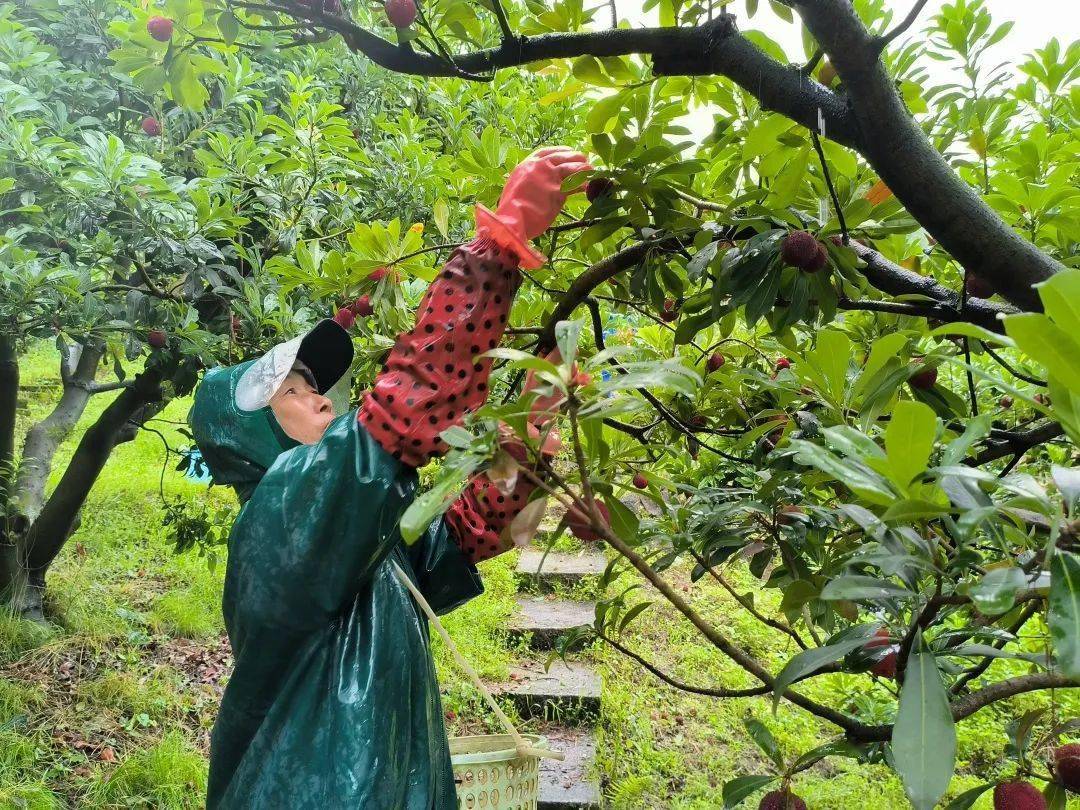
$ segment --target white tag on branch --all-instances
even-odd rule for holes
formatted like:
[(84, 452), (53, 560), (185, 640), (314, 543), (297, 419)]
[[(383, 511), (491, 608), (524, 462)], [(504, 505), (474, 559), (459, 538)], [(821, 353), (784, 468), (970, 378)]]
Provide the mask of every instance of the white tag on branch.
[(520, 466), (516, 460), (505, 449), (500, 449), (496, 454), (491, 466), (487, 472), (489, 478), (495, 485), (497, 490), (504, 496), (510, 496), (516, 487)]
[(547, 495), (529, 502), (514, 518), (509, 527), (511, 540), (518, 547), (524, 547), (530, 544), (535, 536), (546, 512), (547, 504)]

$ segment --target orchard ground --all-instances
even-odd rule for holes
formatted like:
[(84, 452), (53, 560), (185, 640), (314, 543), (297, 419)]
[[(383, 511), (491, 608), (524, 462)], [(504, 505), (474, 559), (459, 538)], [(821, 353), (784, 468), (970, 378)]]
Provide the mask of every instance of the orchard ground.
[[(54, 626), (48, 630), (9, 618), (0, 621), (0, 808), (121, 807), (196, 808), (202, 806), (210, 729), (230, 663), (219, 606), (224, 561), (212, 569), (197, 554), (175, 555), (163, 528), (159, 482), (165, 453), (159, 436), (146, 432), (117, 450), (88, 501), (81, 526), (50, 578)], [(749, 713), (766, 723), (789, 758), (833, 738), (833, 730), (812, 716), (784, 704), (773, 717), (768, 698), (721, 700), (676, 692), (608, 648), (587, 650), (605, 678), (597, 764), (608, 806), (615, 808), (716, 808), (723, 782), (735, 773), (768, 773), (769, 765), (745, 731), (741, 720)], [(448, 617), (446, 626), (485, 678), (504, 679), (512, 662), (534, 654), (513, 646), (503, 630), (514, 608), (514, 554), (482, 564), (487, 593)], [(669, 607), (657, 603), (649, 620), (632, 623), (623, 642), (642, 652), (673, 677), (699, 685), (749, 685), (740, 669), (700, 642), (698, 634)], [(892, 808), (906, 805), (899, 779), (887, 768), (834, 758), (796, 776), (794, 787), (811, 808)], [(990, 707), (959, 725), (958, 774), (951, 784), (950, 797), (994, 775), (1005, 742), (1001, 719), (1047, 703), (1055, 696), (1035, 693)], [(687, 570), (670, 574), (708, 619), (731, 624), (732, 635), (775, 671), (794, 653), (785, 638), (747, 616), (720, 587), (702, 579), (691, 588)], [(496, 731), (495, 725), (436, 639), (436, 648), (450, 734)], [(837, 675), (815, 681), (807, 690), (824, 704), (867, 709), (895, 704), (883, 699), (889, 685), (868, 675)], [(51, 349), (41, 345), (26, 367), (20, 431), (46, 413), (59, 391)], [(227, 491), (191, 483), (174, 470), (171, 462), (164, 476), (165, 495), (229, 503)], [(61, 472), (82, 430), (109, 401), (98, 396), (62, 449), (55, 470)], [(1060, 692), (1056, 697), (1061, 716), (1080, 715), (1080, 697)], [(190, 401), (174, 400), (159, 418), (182, 423)], [(153, 422), (176, 448), (186, 444), (173, 423)], [(731, 574), (748, 591), (754, 581), (736, 566)], [(999, 676), (1017, 663), (997, 661), (989, 674)], [(771, 599), (773, 594), (756, 589), (756, 599)], [(974, 807), (990, 807), (988, 793)]]

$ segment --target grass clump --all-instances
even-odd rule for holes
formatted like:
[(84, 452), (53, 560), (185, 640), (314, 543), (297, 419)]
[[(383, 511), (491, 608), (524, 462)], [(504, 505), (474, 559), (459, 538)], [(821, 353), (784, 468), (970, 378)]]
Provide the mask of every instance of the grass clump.
[(94, 782), (86, 801), (102, 808), (152, 807), (161, 810), (193, 810), (200, 807), (206, 790), (207, 768), (205, 759), (179, 733), (170, 732), (152, 746), (129, 754), (108, 779)]

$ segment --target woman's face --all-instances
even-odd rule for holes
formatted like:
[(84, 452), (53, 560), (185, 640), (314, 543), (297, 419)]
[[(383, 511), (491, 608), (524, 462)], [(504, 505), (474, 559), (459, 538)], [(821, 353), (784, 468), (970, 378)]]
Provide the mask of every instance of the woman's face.
[(290, 372), (270, 401), (271, 410), (284, 432), (291, 438), (303, 444), (314, 444), (319, 441), (333, 417), (332, 405), (328, 398), (320, 394), (305, 378), (299, 371)]

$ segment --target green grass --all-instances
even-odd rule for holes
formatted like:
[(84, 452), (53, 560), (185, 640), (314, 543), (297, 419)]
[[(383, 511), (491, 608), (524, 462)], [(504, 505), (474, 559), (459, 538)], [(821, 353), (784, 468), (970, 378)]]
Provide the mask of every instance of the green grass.
[[(118, 807), (199, 808), (205, 788), (208, 735), (216, 712), (218, 690), (197, 678), (187, 657), (217, 650), (223, 630), (219, 606), (224, 564), (213, 570), (197, 554), (175, 555), (163, 530), (159, 483), (164, 454), (159, 438), (146, 433), (118, 448), (89, 497), (81, 525), (50, 572), (48, 600), (55, 626), (45, 629), (0, 615), (0, 808)], [(771, 728), (787, 758), (793, 757), (836, 736), (828, 726), (783, 703), (774, 718), (767, 698), (720, 700), (677, 692), (609, 649), (596, 646), (579, 654), (601, 668), (604, 685), (597, 768), (610, 808), (717, 808), (721, 784), (740, 773), (767, 773), (767, 763), (743, 728), (743, 717), (751, 713)], [(517, 591), (512, 554), (482, 564), (486, 593), (444, 619), (465, 656), (489, 682), (504, 679), (516, 658), (543, 659), (508, 642), (505, 630)], [(675, 611), (659, 602), (636, 620), (623, 641), (673, 676), (698, 685), (748, 686), (750, 679), (712, 647)], [(865, 766), (836, 757), (796, 776), (794, 786), (813, 809), (906, 807), (898, 779), (883, 765)], [(705, 616), (776, 671), (795, 652), (786, 639), (746, 616), (720, 587), (705, 580), (690, 586), (684, 571), (669, 574)], [(1008, 707), (984, 710), (959, 725), (959, 769), (951, 794), (998, 775), (1005, 739), (1000, 718), (1017, 709), (1046, 705), (1046, 695), (1017, 697)], [(502, 731), (437, 638), (432, 642), (452, 735)], [(858, 708), (885, 722), (892, 705), (885, 686), (868, 676), (842, 675), (816, 681), (804, 691), (828, 705)], [(171, 461), (164, 480), (165, 495), (228, 503), (228, 491), (192, 484), (173, 471)], [(44, 346), (32, 352), (23, 380), (56, 380), (55, 355)], [(56, 393), (33, 391), (19, 428), (46, 414)], [(741, 590), (753, 592), (758, 605), (772, 605), (777, 597), (735, 568), (731, 575)], [(1074, 694), (1057, 693), (1059, 716), (1080, 716), (1080, 702)], [(173, 401), (160, 418), (183, 421), (189, 402)], [(109, 396), (95, 397), (79, 428), (84, 429), (108, 402)], [(74, 448), (78, 432), (58, 452), (54, 482)], [(157, 422), (174, 446), (186, 445), (172, 424)], [(558, 589), (567, 598), (588, 598), (587, 587)], [(571, 551), (580, 546), (564, 535), (554, 550)], [(1008, 672), (1011, 662), (996, 662), (989, 674)], [(975, 807), (990, 807), (986, 796)]]

